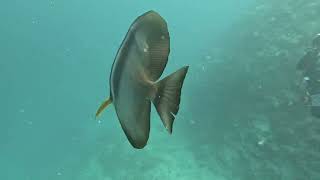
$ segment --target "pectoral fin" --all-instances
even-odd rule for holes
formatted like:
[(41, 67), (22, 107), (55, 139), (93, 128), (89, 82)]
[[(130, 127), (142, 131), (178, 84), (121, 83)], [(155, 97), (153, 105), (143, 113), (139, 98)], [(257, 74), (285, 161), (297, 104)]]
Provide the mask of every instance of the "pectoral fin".
[(108, 99), (102, 103), (98, 110), (97, 109), (96, 116), (95, 115), (96, 119), (101, 113), (108, 105), (112, 103), (112, 99), (110, 98)]

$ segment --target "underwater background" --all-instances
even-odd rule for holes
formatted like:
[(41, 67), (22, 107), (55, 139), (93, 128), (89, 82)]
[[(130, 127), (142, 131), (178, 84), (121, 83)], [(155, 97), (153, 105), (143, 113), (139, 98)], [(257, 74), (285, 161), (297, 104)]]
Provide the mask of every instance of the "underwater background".
[[(311, 116), (308, 108), (301, 100), (302, 93), (297, 86), (296, 64), (307, 48), (315, 34), (320, 33), (320, 0), (227, 0), (223, 1), (209, 0), (196, 1), (192, 0), (158, 1), (137, 0), (99, 1), (59, 0), (1, 0), (0, 7), (0, 180), (189, 180), (320, 180), (320, 120)], [(191, 65), (182, 90), (180, 110), (174, 123), (173, 134), (169, 135), (163, 126), (153, 106), (152, 109), (150, 138), (147, 146), (141, 150), (133, 149), (124, 135), (112, 106), (106, 109), (98, 120), (94, 120), (94, 114), (101, 103), (109, 94), (109, 75), (115, 55), (130, 25), (136, 17), (150, 10), (156, 10), (167, 21), (171, 38), (171, 51), (168, 64), (162, 77), (185, 65)]]

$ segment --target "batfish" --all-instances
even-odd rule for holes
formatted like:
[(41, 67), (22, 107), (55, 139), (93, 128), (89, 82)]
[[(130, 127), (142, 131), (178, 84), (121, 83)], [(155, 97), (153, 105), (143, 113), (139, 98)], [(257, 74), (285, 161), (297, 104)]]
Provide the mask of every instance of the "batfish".
[(180, 103), (181, 91), (189, 66), (185, 66), (168, 76), (159, 81), (159, 79), (163, 72), (167, 63), (170, 50), (170, 39), (166, 21), (155, 11), (148, 11), (137, 18), (131, 25), (117, 53), (112, 66), (109, 82), (110, 88), (110, 97), (102, 103), (97, 112), (96, 117), (111, 103), (114, 105), (117, 116), (123, 130), (129, 142), (134, 148), (141, 149), (145, 147), (149, 138), (150, 126), (150, 120), (151, 102), (153, 103), (165, 127), (171, 135), (172, 128), (175, 117), (178, 112)]

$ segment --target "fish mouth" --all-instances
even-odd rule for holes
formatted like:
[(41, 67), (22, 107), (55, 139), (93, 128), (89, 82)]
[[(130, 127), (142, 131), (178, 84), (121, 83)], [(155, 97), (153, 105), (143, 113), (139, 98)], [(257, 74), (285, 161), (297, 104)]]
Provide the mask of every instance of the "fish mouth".
[(154, 18), (161, 18), (160, 14), (153, 10), (150, 10), (148, 11), (141, 16), (142, 18), (142, 16), (148, 18), (148, 19), (151, 18), (151, 19)]
[(153, 10), (150, 10), (146, 12), (145, 15), (153, 14), (158, 15), (160, 14), (158, 13), (157, 12)]

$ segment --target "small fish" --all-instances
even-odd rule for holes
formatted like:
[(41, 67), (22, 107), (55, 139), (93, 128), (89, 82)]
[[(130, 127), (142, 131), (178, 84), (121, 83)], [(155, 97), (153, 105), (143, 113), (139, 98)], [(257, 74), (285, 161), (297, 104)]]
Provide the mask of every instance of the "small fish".
[(187, 73), (189, 66), (185, 66), (161, 80), (159, 79), (163, 72), (167, 63), (170, 50), (170, 39), (166, 21), (155, 11), (148, 11), (137, 18), (131, 25), (118, 51), (113, 64), (109, 80), (110, 86), (110, 96), (99, 108), (96, 114), (96, 118), (111, 102), (114, 105), (118, 119), (125, 134), (130, 143), (134, 148), (141, 149), (145, 147), (149, 138), (150, 126), (150, 121), (151, 101), (155, 106), (157, 111), (164, 125), (171, 135), (173, 122), (179, 109), (181, 91), (185, 77)]

